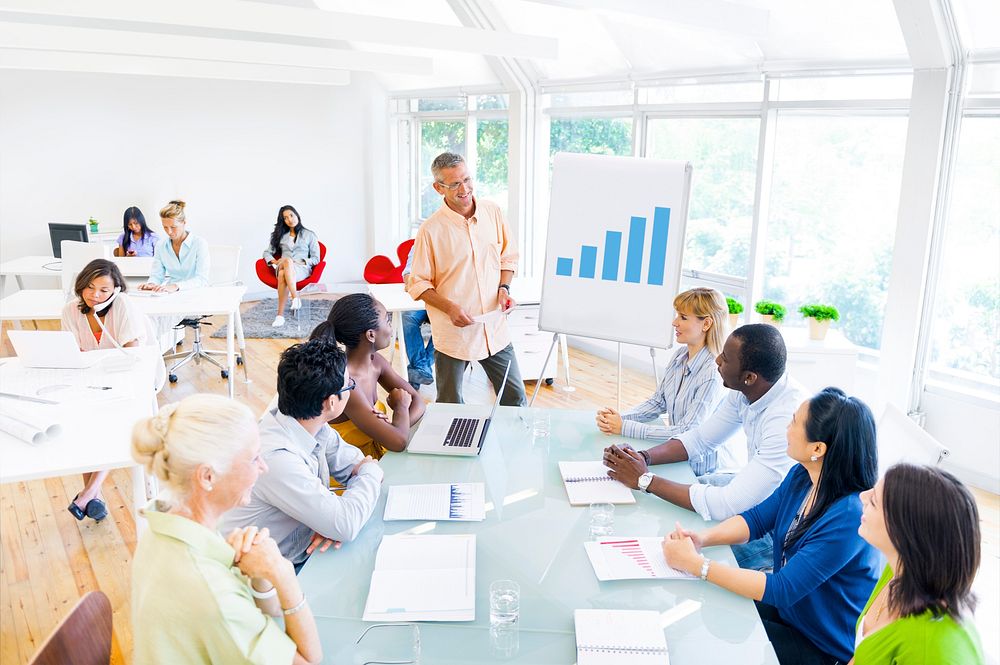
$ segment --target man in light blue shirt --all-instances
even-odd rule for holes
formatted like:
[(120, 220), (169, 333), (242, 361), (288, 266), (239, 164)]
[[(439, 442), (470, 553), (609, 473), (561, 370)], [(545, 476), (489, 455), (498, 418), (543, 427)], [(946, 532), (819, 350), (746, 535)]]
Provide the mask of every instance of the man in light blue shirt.
[(157, 244), (154, 251), (154, 258), (149, 281), (138, 288), (142, 290), (171, 292), (209, 286), (210, 261), (208, 243), (203, 238), (195, 236), (186, 230), (186, 221), (183, 202), (173, 201), (161, 210), (161, 221), (166, 237)]
[[(698, 512), (705, 520), (721, 521), (755, 506), (768, 497), (781, 483), (793, 463), (787, 454), (786, 431), (794, 413), (806, 396), (803, 390), (785, 374), (786, 349), (780, 332), (771, 325), (751, 324), (736, 329), (729, 337), (716, 361), (724, 386), (730, 390), (713, 414), (699, 426), (678, 435), (662, 444), (641, 452), (613, 446), (605, 450), (604, 461), (611, 470), (608, 474), (630, 487), (644, 490), (684, 508)], [(694, 463), (720, 447), (742, 427), (747, 439), (748, 464), (735, 475), (719, 474), (699, 478), (699, 482), (689, 485), (668, 480), (650, 473), (647, 466), (688, 460)], [(769, 542), (753, 550), (753, 561), (770, 562)], [(738, 561), (742, 557), (734, 546)]]

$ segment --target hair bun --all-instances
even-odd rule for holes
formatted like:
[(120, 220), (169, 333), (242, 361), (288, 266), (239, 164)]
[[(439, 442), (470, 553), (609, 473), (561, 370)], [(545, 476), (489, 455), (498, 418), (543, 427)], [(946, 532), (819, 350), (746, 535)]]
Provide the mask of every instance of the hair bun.
[(166, 445), (166, 439), (170, 429), (170, 419), (178, 407), (176, 403), (164, 406), (156, 415), (141, 419), (134, 426), (132, 436), (132, 457), (147, 470), (161, 480), (169, 481), (169, 473), (167, 463), (169, 455)]
[(186, 205), (186, 202), (182, 200), (172, 200), (168, 203), (175, 205), (183, 209)]

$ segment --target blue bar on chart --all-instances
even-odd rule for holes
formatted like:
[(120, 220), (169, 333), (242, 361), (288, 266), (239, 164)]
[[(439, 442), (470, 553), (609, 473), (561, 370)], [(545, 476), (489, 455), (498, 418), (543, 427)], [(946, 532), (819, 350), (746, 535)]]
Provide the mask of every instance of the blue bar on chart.
[(607, 231), (605, 245), (602, 270), (602, 280), (613, 281), (618, 281), (618, 272), (621, 250), (622, 231)]
[(582, 278), (594, 278), (596, 270), (597, 246), (581, 245), (580, 271), (578, 275)]
[(670, 208), (655, 207), (651, 243), (647, 283), (651, 285), (663, 285), (666, 258), (670, 212)]
[(639, 283), (641, 278), (641, 271), (643, 255), (645, 235), (646, 217), (631, 217), (627, 251), (624, 282)]
[(558, 257), (556, 265), (556, 274), (561, 276), (572, 277), (573, 258)]

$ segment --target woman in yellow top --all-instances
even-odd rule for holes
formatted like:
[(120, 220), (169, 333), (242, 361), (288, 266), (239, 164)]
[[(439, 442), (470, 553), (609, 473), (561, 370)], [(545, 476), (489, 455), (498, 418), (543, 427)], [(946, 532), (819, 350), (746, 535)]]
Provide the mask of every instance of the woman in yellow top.
[[(139, 420), (133, 429), (132, 457), (161, 481), (164, 492), (143, 511), (149, 526), (140, 539), (134, 556), (132, 576), (132, 619), (135, 662), (150, 665), (183, 663), (190, 665), (217, 663), (266, 665), (277, 664), (306, 665), (323, 661), (318, 629), (290, 561), (283, 558), (273, 538), (254, 526), (234, 529), (225, 539), (215, 528), (221, 516), (236, 506), (247, 504), (258, 476), (266, 472), (256, 420), (245, 404), (216, 395), (196, 394), (162, 408), (157, 415)], [(274, 619), (284, 618), (283, 627)]]
[[(423, 416), (425, 403), (416, 390), (394, 370), (388, 360), (377, 351), (387, 348), (392, 340), (391, 314), (387, 312), (384, 306), (369, 294), (357, 293), (342, 297), (333, 305), (327, 319), (312, 332), (311, 338), (330, 337), (347, 347), (349, 373), (358, 385), (352, 392), (344, 413), (330, 424), (345, 441), (361, 449), (363, 453), (379, 460), (387, 449), (398, 453), (406, 448), (411, 427)], [(379, 385), (387, 392), (386, 404), (378, 399)]]
[(863, 509), (859, 534), (885, 556), (887, 565), (857, 623), (853, 665), (982, 665), (985, 661), (979, 637), (971, 619), (976, 602), (972, 587), (980, 563), (981, 541), (978, 510), (973, 495), (952, 475), (938, 468), (899, 464), (890, 468), (873, 489), (860, 493)]

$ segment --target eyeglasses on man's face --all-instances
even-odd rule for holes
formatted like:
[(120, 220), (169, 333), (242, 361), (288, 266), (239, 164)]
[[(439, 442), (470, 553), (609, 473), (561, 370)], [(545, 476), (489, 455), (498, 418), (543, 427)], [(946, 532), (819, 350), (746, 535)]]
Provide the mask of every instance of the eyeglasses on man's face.
[(356, 389), (356, 380), (352, 377), (347, 385), (342, 388), (334, 393), (333, 394), (338, 396), (343, 393)]
[(473, 179), (470, 175), (461, 181), (452, 183), (445, 183), (441, 181), (436, 181), (441, 187), (449, 191), (453, 191), (459, 188), (460, 186), (465, 185), (466, 188), (471, 188), (473, 184)]

